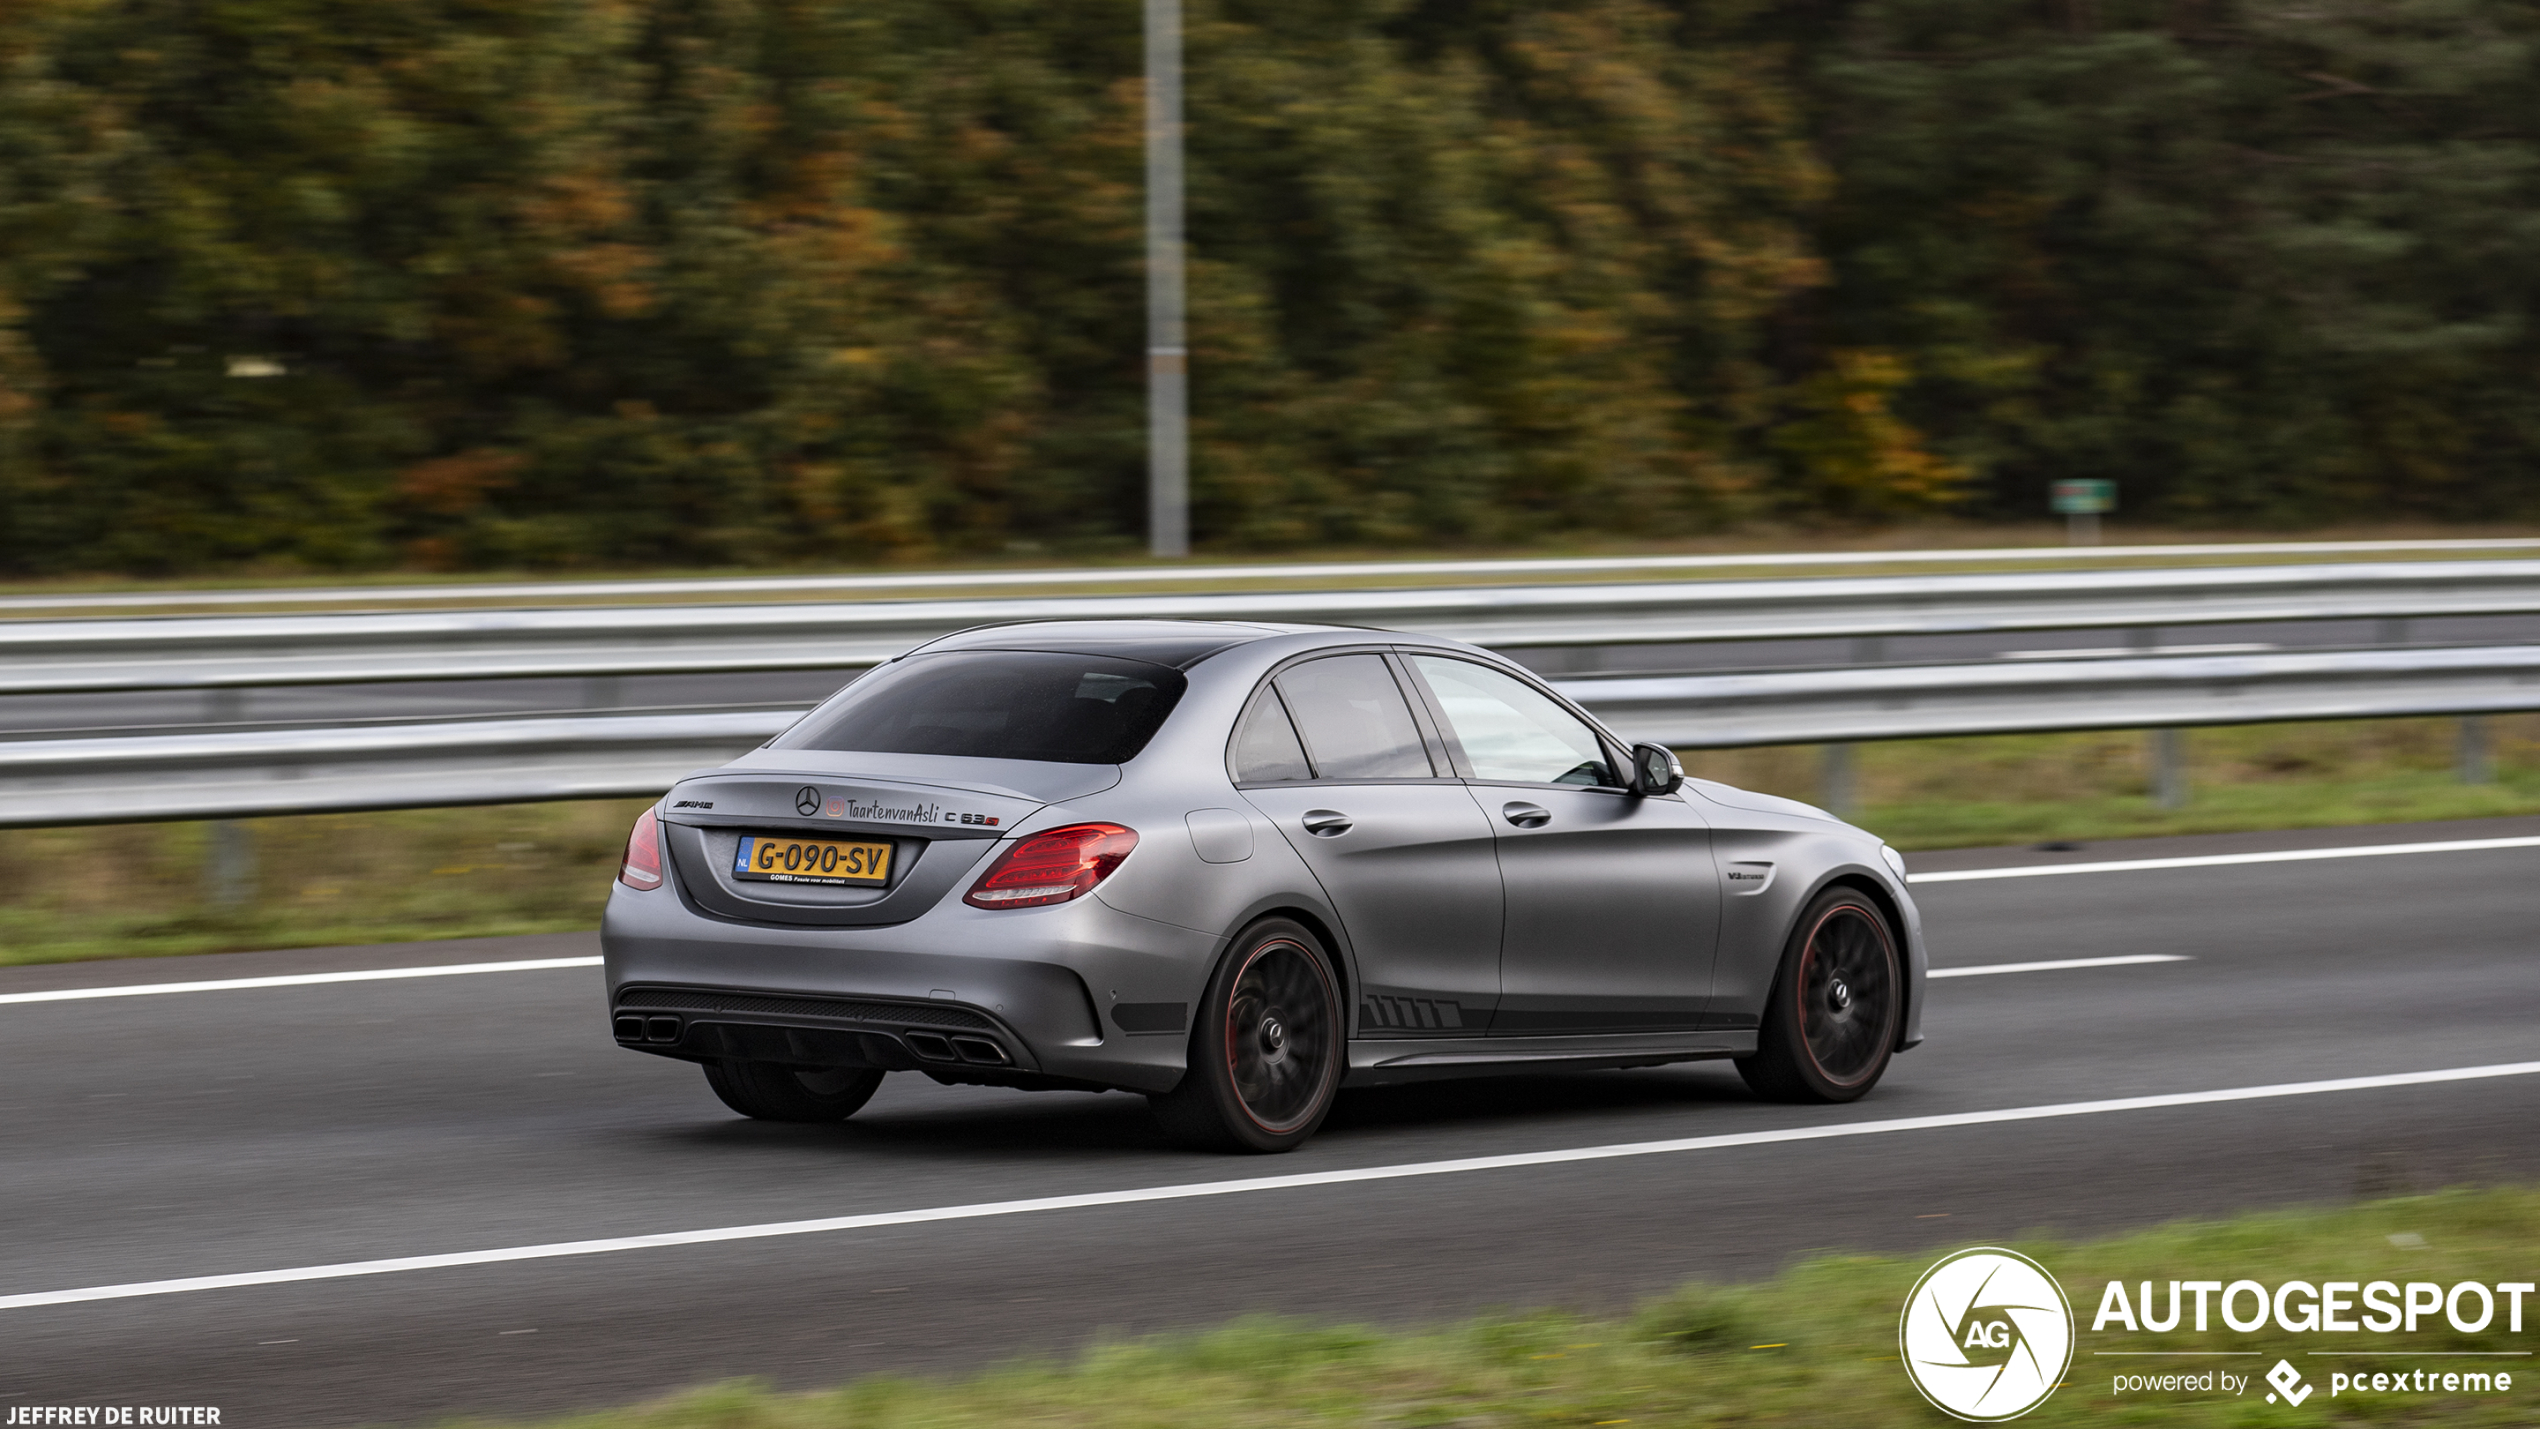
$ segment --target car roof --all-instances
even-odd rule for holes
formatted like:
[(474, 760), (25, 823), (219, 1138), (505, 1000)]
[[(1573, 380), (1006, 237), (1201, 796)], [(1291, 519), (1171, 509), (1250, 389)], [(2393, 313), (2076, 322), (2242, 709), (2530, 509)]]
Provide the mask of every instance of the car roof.
[(1224, 650), (1261, 639), (1322, 631), (1338, 634), (1367, 634), (1340, 627), (1269, 623), (1122, 619), (1021, 621), (969, 628), (922, 645), (910, 654), (966, 650), (1010, 650), (1107, 655), (1186, 669)]

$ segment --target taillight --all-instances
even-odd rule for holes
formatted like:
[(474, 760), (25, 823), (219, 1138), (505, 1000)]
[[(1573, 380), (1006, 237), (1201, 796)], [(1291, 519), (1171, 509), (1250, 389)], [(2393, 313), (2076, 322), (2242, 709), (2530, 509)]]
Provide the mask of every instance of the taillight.
[(632, 888), (647, 890), (660, 887), (663, 877), (658, 823), (654, 810), (648, 807), (636, 821), (628, 841), (618, 881)]
[(1086, 893), (1108, 876), (1135, 847), (1139, 837), (1128, 828), (1105, 822), (1063, 827), (1024, 837), (998, 857), (965, 895), (965, 903), (981, 908), (1020, 908), (1065, 902)]

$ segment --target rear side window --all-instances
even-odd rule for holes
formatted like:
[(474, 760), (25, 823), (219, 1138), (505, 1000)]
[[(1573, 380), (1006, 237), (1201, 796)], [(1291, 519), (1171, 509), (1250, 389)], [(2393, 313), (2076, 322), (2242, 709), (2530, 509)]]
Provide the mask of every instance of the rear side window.
[(1251, 784), (1304, 781), (1314, 777), (1293, 725), (1275, 689), (1265, 686), (1254, 698), (1239, 727), (1233, 749), (1234, 776), (1238, 783)]
[(1021, 651), (961, 651), (909, 656), (856, 682), (774, 742), (771, 747), (1025, 760), (1084, 764), (1121, 763), (1135, 756), (1158, 729), (1186, 688), (1182, 673), (1167, 667), (1105, 656)]
[(1384, 660), (1371, 653), (1316, 659), (1283, 672), (1275, 681), (1316, 778), (1327, 779), (1430, 778), (1436, 773), (1400, 687)]

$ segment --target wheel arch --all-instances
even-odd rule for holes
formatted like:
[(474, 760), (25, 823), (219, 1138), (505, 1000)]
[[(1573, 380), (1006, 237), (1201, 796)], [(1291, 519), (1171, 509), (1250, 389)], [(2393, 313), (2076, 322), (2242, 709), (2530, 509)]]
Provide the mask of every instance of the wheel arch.
[(1346, 946), (1336, 935), (1331, 920), (1310, 907), (1291, 902), (1256, 910), (1232, 931), (1227, 940), (1227, 954), (1231, 954), (1243, 930), (1269, 918), (1285, 918), (1304, 927), (1318, 939), (1336, 980), (1344, 1037), (1348, 1035), (1353, 1022), (1355, 1006), (1350, 958)]

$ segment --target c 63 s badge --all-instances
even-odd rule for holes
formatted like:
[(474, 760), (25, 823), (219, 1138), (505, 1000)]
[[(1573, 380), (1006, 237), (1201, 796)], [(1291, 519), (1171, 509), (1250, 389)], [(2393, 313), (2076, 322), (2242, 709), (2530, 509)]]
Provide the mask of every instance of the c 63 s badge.
[(1933, 1405), (1953, 1417), (1973, 1422), (1995, 1422), (2018, 1418), (2044, 1402), (2064, 1379), (2074, 1355), (2075, 1329), (2069, 1302), (2053, 1277), (2035, 1261), (2007, 1249), (1984, 1247), (1960, 1251), (1929, 1267), (1910, 1292), (1900, 1319), (1900, 1355), (1910, 1380)]

